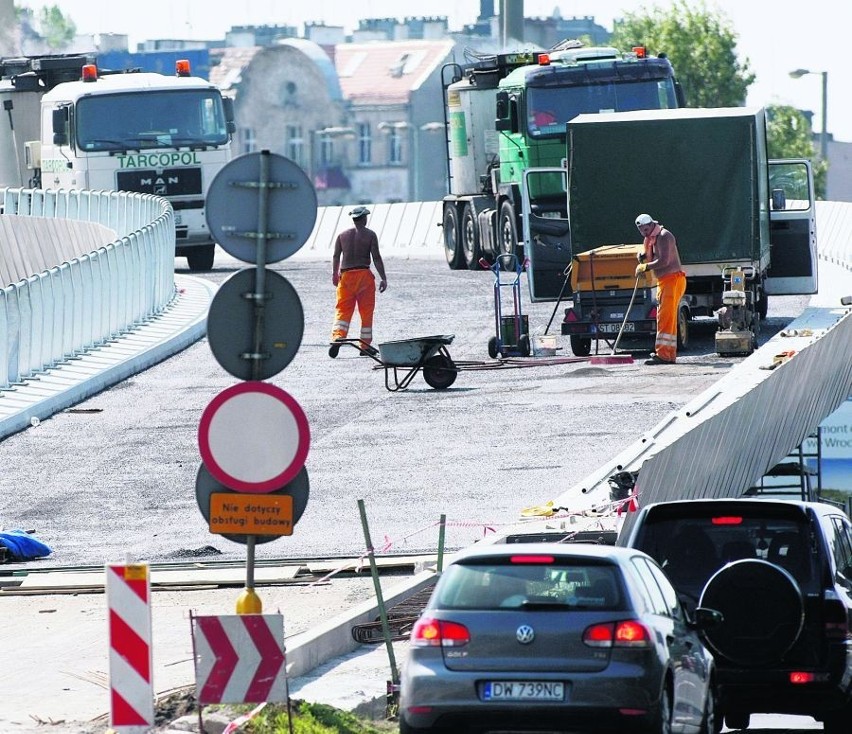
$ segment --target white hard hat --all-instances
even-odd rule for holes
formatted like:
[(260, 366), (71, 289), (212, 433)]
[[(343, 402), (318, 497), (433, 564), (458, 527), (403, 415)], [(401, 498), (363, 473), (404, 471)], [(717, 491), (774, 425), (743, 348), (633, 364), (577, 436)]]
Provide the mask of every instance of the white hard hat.
[(655, 223), (655, 221), (648, 213), (643, 213), (638, 215), (635, 221), (637, 227), (644, 225)]

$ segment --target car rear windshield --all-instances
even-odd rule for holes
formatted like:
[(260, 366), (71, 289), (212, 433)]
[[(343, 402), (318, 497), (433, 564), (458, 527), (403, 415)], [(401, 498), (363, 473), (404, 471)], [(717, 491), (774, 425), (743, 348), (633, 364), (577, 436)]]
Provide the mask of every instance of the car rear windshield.
[(450, 565), (444, 572), (429, 607), (444, 609), (510, 609), (527, 608), (566, 610), (619, 610), (623, 608), (623, 596), (618, 567), (597, 562), (581, 562), (551, 557), (543, 561), (520, 557), (482, 559)]
[(634, 545), (657, 560), (677, 588), (696, 583), (703, 584), (717, 570), (728, 563), (744, 559), (763, 559), (779, 565), (791, 573), (801, 585), (806, 586), (815, 576), (809, 518), (800, 512), (762, 512), (760, 507), (744, 509), (724, 507), (717, 510), (696, 509), (690, 516), (665, 516), (649, 517)]

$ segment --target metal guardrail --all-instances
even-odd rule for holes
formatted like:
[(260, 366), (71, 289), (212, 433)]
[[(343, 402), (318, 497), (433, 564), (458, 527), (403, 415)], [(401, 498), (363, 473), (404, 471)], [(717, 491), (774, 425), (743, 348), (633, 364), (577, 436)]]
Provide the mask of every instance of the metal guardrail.
[[(66, 219), (97, 223), (115, 231), (118, 239), (104, 246), (99, 245), (0, 290), (0, 389), (7, 389), (61, 362), (69, 360), (126, 332), (161, 312), (175, 297), (174, 272), (174, 221), (172, 209), (164, 199), (148, 195), (121, 192), (0, 188), (3, 216)], [(57, 228), (55, 237), (62, 237)]]

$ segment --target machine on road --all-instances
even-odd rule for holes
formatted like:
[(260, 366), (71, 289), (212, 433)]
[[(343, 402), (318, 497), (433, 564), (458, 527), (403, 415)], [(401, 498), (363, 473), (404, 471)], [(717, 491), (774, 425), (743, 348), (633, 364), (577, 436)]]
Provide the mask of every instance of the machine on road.
[[(563, 290), (566, 267), (590, 269), (590, 252), (619, 253), (618, 247), (638, 242), (634, 219), (641, 212), (649, 212), (675, 234), (688, 287), (679, 308), (678, 339), (682, 348), (688, 341), (689, 322), (696, 317), (717, 317), (716, 348), (721, 355), (748, 355), (754, 348), (761, 320), (766, 318), (768, 295), (808, 295), (817, 292), (816, 228), (812, 172), (808, 160), (768, 160), (765, 111), (757, 108), (720, 108), (635, 111), (580, 115), (567, 124), (566, 167), (526, 170), (524, 178), (523, 233), (529, 259), (528, 274), (532, 301), (554, 301)], [(571, 293), (562, 328), (577, 355), (587, 354), (593, 339), (606, 338), (618, 331), (631, 297), (632, 277), (611, 278), (602, 258), (597, 258), (599, 277), (583, 277)], [(535, 206), (536, 181), (551, 180), (560, 172), (567, 215), (559, 220), (545, 217)], [(628, 318), (626, 333), (642, 333), (655, 319), (657, 306), (650, 283), (637, 300), (639, 311)], [(628, 257), (628, 272), (636, 266), (636, 256)]]
[[(516, 254), (522, 261), (524, 256), (519, 244), (522, 174), (528, 167), (559, 166), (565, 157), (566, 123), (581, 113), (682, 107), (681, 95), (671, 64), (666, 57), (649, 58), (641, 46), (625, 54), (612, 47), (586, 47), (578, 41), (566, 41), (547, 52), (525, 52), (483, 57), (466, 66), (448, 64), (442, 71), (445, 108), (449, 129), (448, 152), (448, 193), (443, 202), (443, 234), (447, 261), (451, 269), (481, 269), (480, 257), (493, 262), (499, 254)], [(565, 200), (558, 176), (538, 181), (532, 194), (536, 213), (545, 216), (566, 216)]]
[(159, 195), (169, 200), (175, 213), (176, 255), (186, 256), (190, 270), (205, 271), (213, 267), (215, 244), (205, 219), (205, 202), (208, 185), (231, 157), (230, 135), (235, 129), (232, 105), (211, 82), (192, 75), (188, 60), (176, 61), (176, 75), (98, 70), (92, 55), (54, 55), (0, 59), (0, 97), (3, 101), (8, 131), (0, 143), (0, 186), (130, 191)]

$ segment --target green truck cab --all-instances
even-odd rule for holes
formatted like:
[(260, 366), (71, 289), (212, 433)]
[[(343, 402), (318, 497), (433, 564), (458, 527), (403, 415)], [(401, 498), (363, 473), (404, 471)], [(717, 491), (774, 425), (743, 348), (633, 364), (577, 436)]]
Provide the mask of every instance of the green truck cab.
[[(530, 52), (484, 57), (464, 67), (456, 64), (447, 65), (442, 75), (449, 134), (448, 148), (448, 195), (444, 198), (443, 217), (445, 251), (449, 267), (479, 269), (481, 257), (493, 262), (501, 253), (524, 257), (519, 242), (522, 180), (525, 171), (532, 167), (561, 166), (566, 158), (566, 124), (578, 115), (642, 109), (670, 109), (682, 105), (682, 96), (671, 65), (665, 56), (650, 58), (641, 47), (625, 54), (612, 47), (586, 47), (572, 40), (546, 52)], [(531, 194), (535, 210), (549, 216), (567, 216), (563, 186), (558, 175), (537, 182)]]

